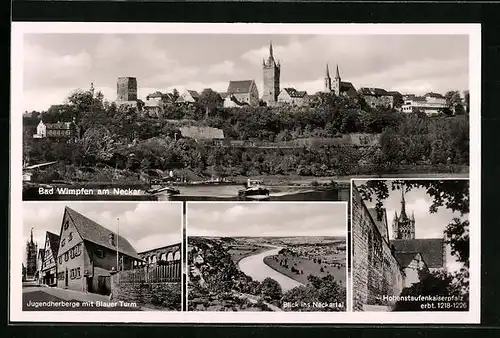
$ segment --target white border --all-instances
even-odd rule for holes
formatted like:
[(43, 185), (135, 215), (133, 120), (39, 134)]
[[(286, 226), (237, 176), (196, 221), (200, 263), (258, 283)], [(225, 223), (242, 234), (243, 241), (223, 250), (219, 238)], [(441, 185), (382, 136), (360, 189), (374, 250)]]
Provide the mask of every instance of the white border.
[[(19, 247), (14, 251), (12, 243), (23, 243), (23, 229), (21, 220), (21, 226), (16, 227), (15, 232), (11, 227), (11, 264), (10, 268), (11, 274), (10, 299), (10, 320), (13, 322), (23, 321), (32, 322), (99, 322), (99, 317), (105, 319), (108, 315), (123, 314), (127, 312), (131, 314), (136, 313), (146, 314), (157, 313), (161, 313), (164, 319), (179, 313), (181, 313), (184, 300), (182, 284), (182, 272), (181, 275), (181, 309), (177, 311), (87, 311), (23, 311), (22, 308), (23, 303), (22, 298), (22, 277), (21, 264), (23, 260), (23, 249), (19, 250)], [(182, 266), (183, 232), (183, 216), (182, 211), (183, 205), (183, 201), (97, 201), (99, 200), (85, 201), (70, 200), (68, 201), (22, 201), (20, 215), (23, 216), (24, 208), (34, 205), (47, 204), (51, 203), (63, 206), (70, 204), (74, 205), (83, 204), (155, 204), (159, 210), (166, 204), (179, 205), (180, 219), (179, 238), (181, 246), (181, 264)]]
[[(341, 312), (329, 312), (330, 314), (335, 313), (335, 314), (347, 312), (350, 308), (350, 296), (348, 291), (350, 283), (349, 279), (350, 279), (348, 263), (348, 254), (347, 250), (348, 238), (348, 225), (349, 217), (348, 202), (344, 201), (186, 201), (186, 240), (189, 239), (188, 221), (189, 204), (231, 204), (235, 205), (246, 204), (284, 204), (281, 210), (286, 214), (286, 207), (292, 204), (328, 204), (333, 205), (340, 204), (344, 204), (345, 208), (345, 231), (346, 251), (345, 274), (345, 284), (346, 290), (345, 311)], [(243, 312), (238, 312), (240, 318), (245, 319), (243, 314), (254, 313), (264, 318), (263, 312), (253, 312), (245, 311)], [(192, 313), (208, 313), (213, 314), (217, 313), (222, 317), (228, 312), (214, 312), (192, 311), (186, 311)], [(188, 298), (189, 290), (187, 287), (186, 298), (186, 310), (188, 309)], [(186, 275), (189, 276), (188, 263), (186, 256)], [(291, 313), (289, 312), (281, 312), (274, 314), (280, 316), (284, 313)], [(238, 237), (260, 237), (258, 236), (249, 236), (239, 235)], [(304, 312), (295, 312), (292, 314), (297, 315)], [(194, 237), (211, 237), (209, 236), (195, 236)], [(277, 236), (275, 237), (282, 237), (287, 235)], [(272, 236), (262, 236), (265, 237), (274, 237)], [(316, 238), (321, 236), (312, 236)], [(186, 242), (187, 247), (190, 245)]]
[[(469, 311), (465, 312), (455, 311), (457, 312), (431, 312), (436, 314), (436, 319), (448, 319), (447, 323), (456, 323), (459, 321), (451, 321), (455, 315), (460, 315), (467, 314), (468, 320), (460, 321), (460, 323), (480, 323), (480, 301), (481, 297), (480, 288), (480, 269), (481, 265), (480, 260), (481, 244), (480, 246), (481, 225), (479, 201), (475, 199), (473, 204), (472, 193), (473, 192), (471, 179), (467, 178), (359, 178), (350, 180), (351, 189), (350, 198), (352, 203), (352, 185), (357, 181), (394, 181), (398, 180), (403, 181), (438, 181), (449, 180), (456, 181), (465, 180), (469, 181), (470, 203), (470, 212), (469, 214), (470, 228), (469, 236), (470, 240), (469, 275)], [(351, 263), (350, 289), (352, 296), (354, 295), (353, 276), (354, 268)], [(350, 250), (352, 263), (353, 257), (353, 232), (351, 227), (351, 245)], [(408, 316), (420, 316), (421, 312), (417, 312), (407, 311)], [(367, 312), (357, 311), (353, 313), (368, 313), (373, 314), (373, 312)], [(352, 223), (352, 206), (350, 212), (350, 218)], [(477, 186), (481, 186), (478, 182)], [(395, 312), (387, 312), (392, 314)], [(435, 321), (440, 323), (442, 321)]]
[[(293, 34), (334, 35), (430, 35), (447, 34), (451, 35), (464, 34), (469, 36), (469, 79), (470, 101), (470, 165), (469, 174), (471, 186), (471, 217), (477, 217), (479, 225), (480, 181), (480, 151), (474, 146), (480, 143), (481, 84), (480, 80), (481, 66), (481, 24), (295, 24), (193, 23), (160, 24), (156, 23), (86, 23), (62, 22), (56, 23), (14, 22), (12, 26), (11, 65), (11, 108), (11, 140), (11, 211), (11, 240), (10, 244), (12, 263), (20, 269), (21, 263), (16, 232), (20, 228), (18, 219), (22, 202), (22, 127), (21, 114), (23, 107), (23, 35), (30, 33), (93, 33), (160, 34)], [(480, 323), (479, 304), (471, 302), (471, 313), (454, 313), (422, 312), (417, 316), (407, 313), (372, 313), (369, 317), (360, 312), (352, 312), (338, 313), (334, 316), (323, 313), (289, 313), (285, 316), (261, 316), (257, 313), (247, 313), (243, 321), (230, 313), (219, 316), (208, 313), (204, 316), (198, 311), (193, 317), (187, 312), (177, 313), (177, 317), (166, 321), (150, 315), (139, 319), (134, 312), (133, 317), (126, 313), (106, 312), (106, 316), (95, 317), (89, 312), (72, 316), (70, 312), (56, 320), (45, 313), (43, 321), (105, 322), (171, 322), (204, 323), (216, 322), (233, 323), (393, 323)], [(471, 264), (471, 296), (476, 294), (479, 303), (479, 274), (480, 266)], [(20, 282), (20, 273), (13, 272), (10, 280), (14, 290)], [(10, 320), (43, 320), (38, 318), (23, 318), (13, 315), (14, 310), (11, 305)], [(480, 248), (479, 237), (475, 237), (475, 248)], [(479, 255), (479, 251), (471, 252), (471, 260)]]

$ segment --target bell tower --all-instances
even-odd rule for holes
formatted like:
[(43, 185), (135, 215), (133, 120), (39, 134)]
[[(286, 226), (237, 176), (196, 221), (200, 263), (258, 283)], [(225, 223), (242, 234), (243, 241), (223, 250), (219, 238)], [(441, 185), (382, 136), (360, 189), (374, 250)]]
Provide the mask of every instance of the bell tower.
[(270, 42), (269, 49), (269, 55), (267, 60), (263, 60), (263, 74), (264, 90), (262, 100), (266, 102), (269, 106), (276, 102), (280, 91), (280, 75), (281, 67), (280, 63), (275, 61), (273, 53), (273, 49), (272, 42)]

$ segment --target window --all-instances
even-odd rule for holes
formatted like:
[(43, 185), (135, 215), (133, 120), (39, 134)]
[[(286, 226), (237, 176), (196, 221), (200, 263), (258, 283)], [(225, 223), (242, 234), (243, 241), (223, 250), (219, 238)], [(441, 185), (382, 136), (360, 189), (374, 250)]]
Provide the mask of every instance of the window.
[(61, 247), (64, 247), (65, 245), (65, 240), (64, 238), (61, 242)]
[(104, 258), (104, 252), (102, 250), (98, 249), (95, 252), (95, 256), (99, 258)]
[(59, 264), (62, 264), (62, 256), (59, 256)]
[(68, 252), (67, 251), (64, 255), (64, 259), (66, 263), (67, 262), (69, 258)]
[(81, 278), (81, 270), (79, 266), (76, 270), (76, 278), (79, 278), (77, 279)]
[(69, 222), (67, 219), (66, 222), (64, 224), (64, 230), (67, 230), (69, 227)]
[(68, 242), (70, 242), (73, 238), (73, 234), (71, 231), (68, 236)]
[(75, 269), (71, 269), (70, 272), (70, 278), (73, 279), (75, 278)]
[(69, 250), (70, 258), (73, 259), (75, 257), (74, 252), (75, 252), (74, 248), (73, 248)]
[(81, 245), (83, 244), (79, 243), (80, 244), (76, 245), (74, 249), (75, 249), (75, 256), (79, 256), (81, 253)]

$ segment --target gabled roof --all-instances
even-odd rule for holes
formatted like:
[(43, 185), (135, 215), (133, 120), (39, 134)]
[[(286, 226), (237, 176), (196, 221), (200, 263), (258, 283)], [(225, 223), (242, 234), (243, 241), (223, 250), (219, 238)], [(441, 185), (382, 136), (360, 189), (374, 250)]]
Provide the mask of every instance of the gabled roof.
[(241, 81), (230, 81), (229, 84), (228, 88), (227, 93), (233, 94), (240, 93), (249, 93), (252, 87), (252, 84), (254, 84), (254, 80), (245, 80)]
[(116, 250), (116, 247), (111, 245), (109, 242), (109, 235), (112, 234), (115, 236), (119, 252), (134, 258), (141, 259), (131, 244), (127, 240), (97, 223), (74, 210), (66, 206), (65, 211), (73, 222), (79, 234), (84, 241), (88, 241), (94, 243), (111, 250)]
[(360, 93), (363, 95), (378, 96), (385, 96), (390, 94), (384, 89), (380, 88), (368, 88), (364, 87), (360, 89)]
[(406, 268), (415, 258), (418, 254), (421, 254), (418, 252), (396, 252), (395, 255), (395, 257), (401, 269), (402, 268)]
[(51, 232), (47, 231), (46, 234), (47, 239), (48, 237), (50, 248), (52, 252), (53, 257), (57, 257), (57, 256), (59, 245), (60, 236)]
[(228, 95), (229, 97), (229, 93), (225, 92), (223, 92), (219, 93), (219, 94), (222, 99), (225, 99)]
[(197, 99), (201, 96), (200, 95), (197, 91), (193, 90), (187, 90), (187, 91), (191, 96), (192, 97), (195, 99)]
[(388, 91), (387, 93), (392, 96), (402, 96), (402, 94), (400, 92), (396, 91)]
[(444, 257), (444, 239), (440, 238), (433, 239), (412, 239), (408, 240), (400, 239), (392, 240), (391, 243), (395, 248), (396, 252), (401, 253), (411, 253), (420, 252), (424, 260), (429, 268), (443, 268), (445, 264)]
[(355, 90), (355, 89), (352, 83), (350, 82), (346, 82), (342, 81), (340, 86), (340, 90), (341, 92), (343, 91), (347, 91), (352, 89)]
[(295, 98), (302, 98), (307, 95), (307, 92), (305, 91), (298, 91), (294, 88), (284, 88), (283, 90), (287, 92), (290, 97)]

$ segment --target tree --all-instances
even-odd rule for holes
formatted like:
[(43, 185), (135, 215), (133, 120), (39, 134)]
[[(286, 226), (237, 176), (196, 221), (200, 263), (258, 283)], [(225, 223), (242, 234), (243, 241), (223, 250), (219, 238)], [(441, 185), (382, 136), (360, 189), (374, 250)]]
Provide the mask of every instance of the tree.
[(198, 101), (198, 104), (205, 109), (205, 116), (208, 116), (211, 111), (222, 104), (222, 100), (220, 95), (211, 89), (209, 88), (205, 88), (202, 92)]
[(462, 105), (462, 100), (459, 91), (453, 91), (453, 90), (445, 93), (444, 97), (445, 97), (447, 107), (451, 109), (455, 109), (453, 108), (458, 104)]
[(275, 280), (269, 277), (266, 277), (262, 282), (260, 287), (262, 296), (267, 300), (277, 300), (281, 299), (282, 295), (282, 289), (279, 283)]

